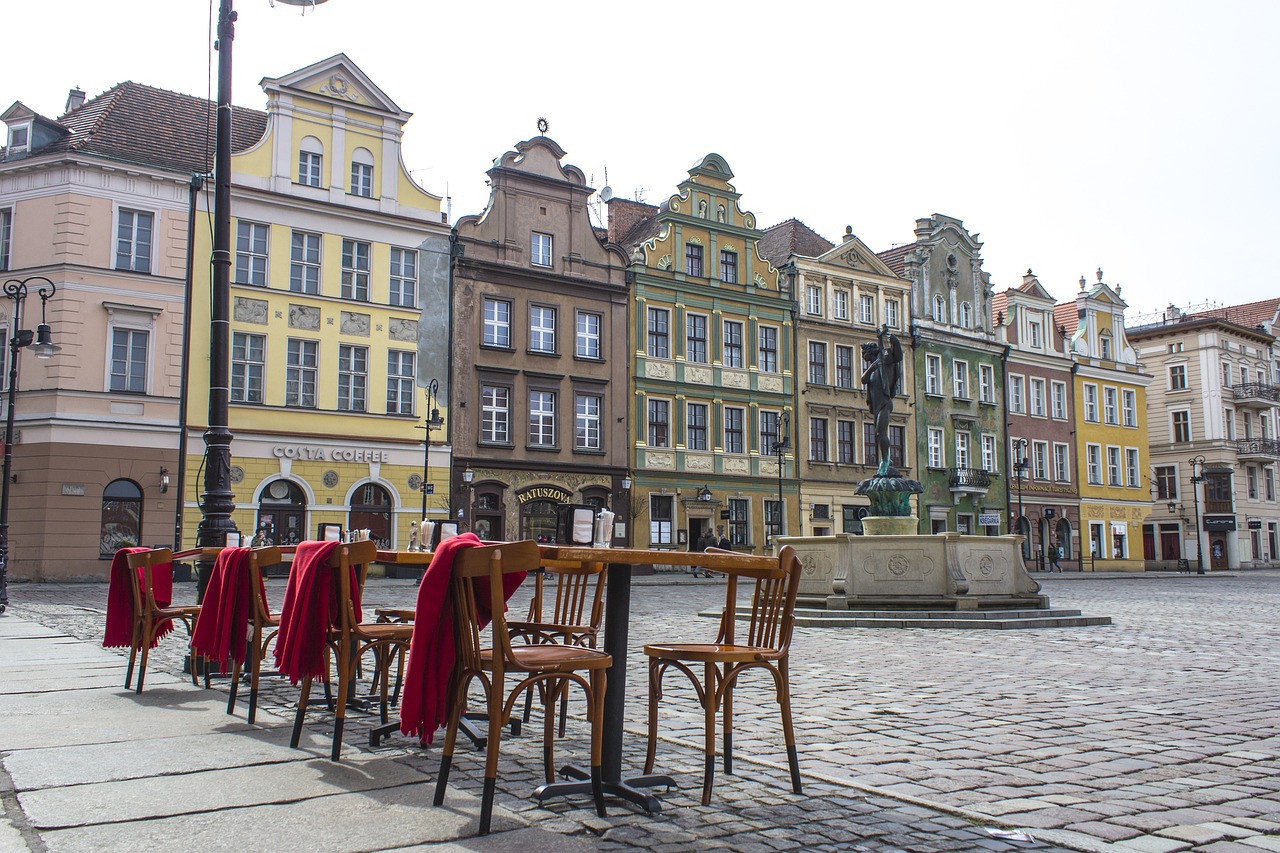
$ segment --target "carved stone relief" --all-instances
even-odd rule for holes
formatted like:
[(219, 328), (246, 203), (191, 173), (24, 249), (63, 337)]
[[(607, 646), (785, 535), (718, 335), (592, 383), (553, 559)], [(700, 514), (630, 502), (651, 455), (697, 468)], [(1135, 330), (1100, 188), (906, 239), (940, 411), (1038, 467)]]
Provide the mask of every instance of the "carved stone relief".
[(344, 311), (341, 314), (341, 322), (340, 331), (344, 334), (368, 337), (370, 333), (370, 325), (371, 315)]
[(388, 335), (391, 340), (406, 342), (411, 342), (416, 341), (418, 332), (418, 324), (416, 320), (405, 319), (401, 318), (392, 318), (388, 324)]
[(723, 472), (731, 474), (750, 474), (750, 464), (749, 459), (742, 457), (727, 456), (723, 458)]
[(288, 324), (290, 328), (316, 331), (320, 330), (320, 322), (321, 312), (317, 307), (290, 304), (289, 309), (289, 317)]
[(685, 380), (690, 383), (703, 384), (711, 384), (713, 380), (713, 374), (710, 368), (700, 367), (686, 366), (685, 373)]
[(645, 365), (645, 374), (647, 378), (660, 379), (665, 379), (669, 380), (674, 379), (674, 366), (671, 362), (649, 361)]
[(721, 374), (721, 384), (726, 387), (744, 389), (749, 386), (749, 376), (746, 372), (723, 370)]
[(233, 309), (233, 319), (238, 322), (266, 325), (268, 321), (268, 301), (236, 296)]
[(691, 453), (686, 453), (684, 459), (684, 466), (688, 471), (709, 472), (713, 469), (712, 458), (710, 455), (703, 455)]
[(783, 392), (783, 381), (781, 376), (769, 375), (760, 375), (758, 382), (759, 390), (777, 393)]
[(646, 466), (651, 468), (674, 469), (675, 465), (675, 454), (668, 452), (658, 452), (648, 451), (645, 458)]

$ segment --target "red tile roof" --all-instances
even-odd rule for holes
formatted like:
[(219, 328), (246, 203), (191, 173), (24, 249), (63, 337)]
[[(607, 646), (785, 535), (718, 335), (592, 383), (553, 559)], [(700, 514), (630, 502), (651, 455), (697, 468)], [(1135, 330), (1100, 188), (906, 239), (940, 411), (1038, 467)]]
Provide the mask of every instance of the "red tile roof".
[(771, 262), (776, 267), (780, 267), (792, 254), (813, 258), (820, 256), (835, 248), (835, 244), (818, 234), (798, 219), (792, 218), (767, 229), (757, 244), (760, 255)]
[(1265, 323), (1275, 323), (1280, 309), (1280, 298), (1272, 298), (1253, 302), (1185, 315), (1186, 320), (1211, 319), (1223, 319), (1247, 327), (1256, 327)]
[(1078, 326), (1079, 310), (1075, 301), (1059, 303), (1054, 308), (1053, 314), (1055, 326), (1065, 327), (1065, 335), (1069, 338), (1074, 334)]
[(904, 276), (905, 268), (905, 255), (917, 248), (919, 242), (913, 242), (877, 253), (878, 257), (892, 270), (895, 275)]
[(997, 323), (997, 317), (1007, 313), (1009, 299), (1007, 290), (993, 294), (991, 302), (991, 322), (993, 326)]

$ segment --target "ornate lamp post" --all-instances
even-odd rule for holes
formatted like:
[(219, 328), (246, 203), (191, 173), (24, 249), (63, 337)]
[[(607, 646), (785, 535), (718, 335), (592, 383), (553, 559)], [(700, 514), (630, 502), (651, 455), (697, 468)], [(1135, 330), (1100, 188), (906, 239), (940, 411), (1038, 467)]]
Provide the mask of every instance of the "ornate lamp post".
[(790, 449), (789, 427), (790, 419), (790, 413), (785, 411), (780, 414), (778, 436), (773, 445), (772, 452), (777, 455), (778, 478), (778, 536), (785, 535), (785, 515), (783, 499), (784, 453)]
[[(1027, 438), (1016, 438), (1012, 441), (1016, 459), (1014, 466), (1016, 480), (1018, 503), (1018, 532), (1021, 536), (1025, 525), (1022, 494), (1022, 486), (1028, 466), (1026, 456), (1028, 442)], [(1030, 555), (1030, 532), (1028, 528), (1027, 533), (1027, 541), (1023, 543), (1022, 549), (1025, 557)]]
[(1203, 561), (1203, 552), (1201, 540), (1201, 521), (1198, 497), (1199, 493), (1198, 485), (1206, 480), (1203, 474), (1206, 458), (1202, 455), (1196, 455), (1190, 459), (1189, 463), (1192, 467), (1192, 475), (1190, 479), (1195, 507), (1195, 519), (1197, 566), (1197, 574), (1204, 575), (1205, 571)]
[[(12, 480), (12, 456), (19, 355), (21, 349), (30, 345), (38, 358), (47, 359), (60, 349), (52, 343), (51, 327), (46, 322), (45, 312), (47, 301), (56, 293), (56, 285), (44, 276), (33, 276), (22, 280), (14, 279), (4, 282), (3, 293), (14, 302), (9, 350), (8, 394), (4, 441), (3, 482), (0, 486), (0, 613), (4, 612), (8, 604), (7, 580), (9, 547), (9, 505)], [(28, 285), (33, 282), (43, 282), (37, 291), (41, 301), (41, 322), (34, 333), (22, 328), (22, 311), (28, 291)]]
[(421, 488), (422, 492), (422, 517), (426, 519), (428, 495), (433, 493), (433, 488), (430, 482), (430, 461), (429, 454), (431, 446), (431, 433), (435, 430), (441, 428), (444, 423), (438, 408), (433, 405), (438, 393), (439, 385), (437, 379), (432, 379), (426, 389), (427, 399), (427, 419), (422, 427), (425, 431), (423, 480)]

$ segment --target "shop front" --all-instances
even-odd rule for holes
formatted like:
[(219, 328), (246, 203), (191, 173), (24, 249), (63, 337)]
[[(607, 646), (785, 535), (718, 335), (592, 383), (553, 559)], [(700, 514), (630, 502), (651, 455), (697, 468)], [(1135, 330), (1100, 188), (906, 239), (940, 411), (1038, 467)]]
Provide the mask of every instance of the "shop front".
[(625, 544), (625, 518), (619, 508), (622, 504), (620, 488), (615, 489), (610, 474), (577, 474), (554, 475), (543, 472), (500, 470), (472, 465), (456, 481), (460, 508), (457, 513), (458, 528), (471, 530), (484, 540), (530, 539), (546, 543), (555, 542), (557, 537), (557, 514), (559, 507), (567, 504), (586, 505), (598, 510), (608, 509), (618, 514), (614, 529), (613, 546), (619, 547)]

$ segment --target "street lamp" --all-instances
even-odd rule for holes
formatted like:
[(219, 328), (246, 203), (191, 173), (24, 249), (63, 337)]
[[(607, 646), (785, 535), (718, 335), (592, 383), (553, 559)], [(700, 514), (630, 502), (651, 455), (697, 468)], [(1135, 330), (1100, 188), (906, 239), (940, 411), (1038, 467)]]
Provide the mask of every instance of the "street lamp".
[(431, 433), (435, 430), (441, 428), (444, 423), (438, 408), (434, 406), (434, 402), (437, 397), (439, 386), (438, 380), (432, 379), (426, 388), (427, 400), (426, 412), (428, 416), (422, 428), (426, 431), (424, 450), (424, 460), (422, 489), (422, 517), (426, 519), (428, 495), (433, 493), (433, 489), (430, 483), (430, 461), (429, 454), (431, 446)]
[(1203, 563), (1203, 553), (1200, 528), (1201, 524), (1198, 496), (1198, 485), (1206, 480), (1203, 474), (1206, 458), (1202, 455), (1197, 455), (1188, 460), (1192, 467), (1192, 475), (1190, 479), (1194, 499), (1197, 561), (1197, 574), (1204, 575), (1205, 571)]
[[(1018, 533), (1022, 536), (1025, 526), (1022, 493), (1022, 485), (1028, 466), (1026, 456), (1028, 442), (1027, 438), (1014, 438), (1012, 444), (1016, 461), (1014, 467), (1016, 479), (1018, 502)], [(1027, 538), (1022, 547), (1024, 558), (1030, 554), (1029, 529), (1026, 534)]]
[[(22, 280), (12, 279), (3, 284), (3, 294), (13, 301), (12, 332), (9, 341), (8, 397), (4, 441), (3, 483), (0, 487), (0, 613), (4, 612), (8, 604), (7, 579), (8, 570), (9, 530), (8, 512), (12, 479), (12, 456), (19, 353), (22, 348), (31, 346), (37, 358), (47, 359), (60, 349), (52, 343), (51, 329), (46, 320), (46, 304), (56, 291), (56, 284), (43, 276), (33, 276)], [(22, 311), (28, 291), (28, 285), (33, 282), (44, 282), (36, 291), (41, 300), (41, 321), (35, 333), (22, 328)]]
[(790, 413), (785, 411), (779, 416), (778, 434), (771, 451), (777, 456), (778, 480), (778, 503), (777, 507), (778, 519), (778, 536), (784, 535), (785, 511), (784, 513), (783, 494), (784, 452), (790, 449), (789, 429)]

